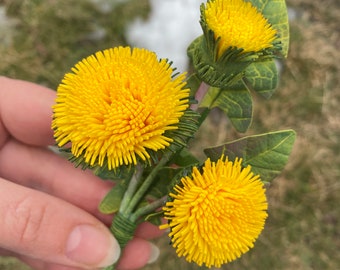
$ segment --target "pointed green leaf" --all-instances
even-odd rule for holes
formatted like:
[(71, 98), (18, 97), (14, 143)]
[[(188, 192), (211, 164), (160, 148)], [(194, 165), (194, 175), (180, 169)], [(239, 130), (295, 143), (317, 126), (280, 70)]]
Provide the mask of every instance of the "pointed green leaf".
[(242, 83), (238, 83), (233, 85), (233, 89), (224, 89), (222, 90), (217, 88), (211, 87), (208, 92), (205, 96), (200, 106), (209, 108), (218, 107), (224, 111), (237, 131), (241, 132), (245, 132), (249, 127), (251, 123), (252, 119), (252, 99), (250, 93)]
[(263, 15), (272, 24), (273, 28), (277, 29), (278, 33), (281, 43), (282, 49), (281, 51), (284, 56), (287, 57), (289, 44), (289, 29), (288, 14), (286, 5), (285, 0), (251, 0), (251, 1)]
[(255, 91), (264, 97), (268, 99), (272, 96), (278, 84), (278, 74), (276, 66), (274, 60), (269, 60), (271, 61), (257, 62), (253, 63), (246, 69), (244, 78), (244, 82), (247, 86), (248, 89)]
[(126, 187), (122, 185), (118, 184), (116, 186), (112, 188), (109, 192), (103, 199), (100, 203), (99, 205), (99, 209), (101, 213), (107, 214), (111, 214), (116, 212), (119, 210), (120, 204), (126, 189)]
[(215, 147), (204, 150), (205, 154), (213, 160), (216, 160), (220, 158), (222, 154), (228, 156), (229, 160), (235, 160), (236, 156), (243, 159), (243, 166), (251, 165), (254, 173), (260, 175), (263, 181), (270, 181), (279, 175), (287, 162), (295, 140), (296, 134), (293, 130), (285, 130), (281, 131), (273, 132), (247, 137), (234, 141)]

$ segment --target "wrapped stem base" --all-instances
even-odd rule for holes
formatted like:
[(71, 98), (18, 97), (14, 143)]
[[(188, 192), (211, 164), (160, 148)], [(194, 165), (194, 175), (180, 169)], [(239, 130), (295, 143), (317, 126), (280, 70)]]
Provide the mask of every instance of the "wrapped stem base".
[(136, 230), (137, 226), (138, 225), (133, 222), (132, 222), (120, 212), (118, 212), (115, 216), (111, 225), (110, 229), (113, 234), (117, 240), (122, 250), (124, 248), (129, 241), (133, 238), (135, 230)]

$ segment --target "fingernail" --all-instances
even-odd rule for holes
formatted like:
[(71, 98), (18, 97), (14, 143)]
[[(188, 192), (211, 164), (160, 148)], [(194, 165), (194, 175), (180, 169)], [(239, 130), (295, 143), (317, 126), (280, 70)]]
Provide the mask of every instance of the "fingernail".
[(98, 267), (105, 267), (114, 264), (118, 259), (120, 255), (120, 248), (116, 240), (109, 231), (105, 231), (105, 228), (99, 228), (94, 226), (88, 225), (79, 225), (73, 229), (68, 238), (66, 246), (66, 256), (72, 260), (76, 262), (87, 266)]
[(159, 248), (155, 245), (151, 243), (150, 244), (150, 248), (151, 248), (150, 252), (150, 256), (148, 262), (146, 263), (150, 264), (153, 263), (158, 259), (160, 252)]

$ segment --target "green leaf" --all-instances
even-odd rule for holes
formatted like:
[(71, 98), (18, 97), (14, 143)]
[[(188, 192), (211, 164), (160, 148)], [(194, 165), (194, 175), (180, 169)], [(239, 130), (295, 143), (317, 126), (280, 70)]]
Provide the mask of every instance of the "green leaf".
[(280, 174), (288, 160), (290, 154), (296, 137), (295, 131), (291, 130), (284, 130), (282, 131), (272, 132), (259, 135), (251, 136), (237, 140), (215, 147), (204, 150), (205, 154), (213, 160), (215, 161), (220, 158), (223, 153), (230, 160), (235, 160), (236, 157), (243, 158), (243, 166), (251, 165), (254, 173), (260, 175), (263, 181), (270, 181)]
[(117, 212), (119, 209), (121, 201), (126, 190), (126, 187), (122, 185), (118, 184), (116, 186), (112, 188), (109, 192), (103, 199), (100, 203), (99, 205), (99, 209), (101, 213), (107, 214), (111, 214)]
[(264, 97), (268, 99), (272, 96), (278, 84), (278, 74), (276, 65), (273, 59), (269, 61), (259, 62), (252, 63), (245, 71), (244, 82), (249, 90), (253, 90), (255, 91)]
[(289, 45), (289, 29), (288, 14), (286, 5), (285, 0), (251, 0), (251, 1), (263, 15), (272, 24), (273, 28), (277, 29), (280, 41), (281, 41), (282, 50), (281, 51), (284, 57), (287, 57)]
[(208, 92), (205, 96), (200, 106), (209, 108), (218, 107), (224, 111), (237, 131), (241, 132), (245, 132), (249, 127), (251, 123), (252, 119), (252, 99), (250, 94), (248, 90), (244, 84), (239, 81), (239, 83), (232, 86), (232, 89), (222, 89), (211, 87)]

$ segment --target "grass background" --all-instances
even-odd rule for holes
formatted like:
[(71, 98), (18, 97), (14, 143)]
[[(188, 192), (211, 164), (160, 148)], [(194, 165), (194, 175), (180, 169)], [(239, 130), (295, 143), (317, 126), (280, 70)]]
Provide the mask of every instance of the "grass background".
[[(322, 269), (340, 269), (340, 143), (340, 93), (339, 89), (340, 37), (340, 2), (336, 0), (288, 0), (288, 6), (294, 11), (291, 23), (291, 40), (289, 58), (284, 62), (280, 86), (272, 98), (268, 101), (255, 96), (254, 122), (246, 135), (288, 128), (294, 128), (298, 135), (291, 158), (283, 173), (271, 183), (267, 192), (269, 203), (269, 216), (264, 231), (252, 250), (234, 262), (226, 265), (222, 269), (293, 269), (297, 270)], [(0, 0), (0, 6), (10, 19), (9, 23), (0, 22), (0, 74), (43, 84), (55, 89), (63, 76), (78, 60), (98, 50), (113, 46), (126, 44), (125, 27), (128, 22), (137, 16), (146, 18), (150, 9), (147, 0), (130, 0), (125, 3), (111, 2), (116, 7), (110, 12), (105, 12), (87, 1), (65, 0)], [(236, 133), (222, 114), (216, 111), (204, 124), (192, 148), (201, 156), (201, 145), (212, 145), (244, 136)], [(168, 238), (164, 237), (154, 241), (161, 249), (161, 255), (157, 262), (144, 268), (148, 270), (165, 269), (202, 269), (192, 264), (186, 263), (184, 259), (178, 259), (174, 251), (168, 244)], [(30, 269), (11, 258), (0, 258), (0, 269), (13, 270)], [(99, 37), (104, 30), (107, 35)]]

